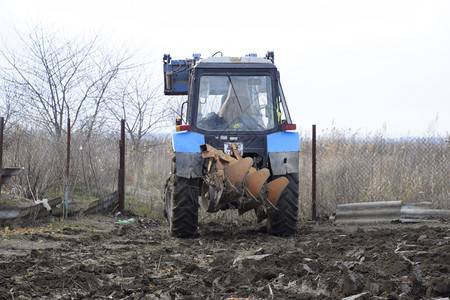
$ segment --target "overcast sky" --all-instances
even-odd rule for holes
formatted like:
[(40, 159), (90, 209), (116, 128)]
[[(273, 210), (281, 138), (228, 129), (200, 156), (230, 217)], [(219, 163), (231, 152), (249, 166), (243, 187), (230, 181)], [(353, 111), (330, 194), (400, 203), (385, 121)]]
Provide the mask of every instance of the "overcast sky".
[(241, 56), (254, 52), (263, 57), (268, 50), (275, 50), (275, 62), (281, 73), (283, 86), (293, 119), (300, 131), (309, 132), (312, 124), (317, 124), (319, 132), (334, 126), (339, 129), (374, 133), (384, 130), (391, 135), (426, 135), (431, 132), (443, 135), (450, 133), (450, 1), (415, 1), (411, 0), (367, 1), (360, 0), (348, 1), (244, 1), (195, 1), (167, 0), (142, 1), (82, 0), (73, 1), (53, 0), (0, 0), (0, 38), (7, 41), (14, 28), (25, 28), (40, 22), (75, 35), (86, 34), (98, 34), (118, 45), (123, 45), (150, 54), (150, 59), (157, 62), (154, 75), (162, 77), (162, 58), (164, 53), (170, 53), (173, 58), (190, 58), (193, 53), (201, 53), (204, 58), (220, 50), (226, 55)]

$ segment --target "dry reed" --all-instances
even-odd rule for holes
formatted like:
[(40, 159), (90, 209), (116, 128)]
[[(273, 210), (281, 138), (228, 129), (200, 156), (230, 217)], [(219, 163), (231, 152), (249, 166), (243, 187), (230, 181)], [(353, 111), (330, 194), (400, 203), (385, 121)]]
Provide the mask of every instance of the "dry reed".
[[(436, 208), (450, 208), (450, 164), (448, 158), (450, 148), (445, 138), (389, 138), (379, 134), (363, 136), (359, 134), (347, 135), (334, 130), (322, 135), (317, 141), (317, 206), (319, 215), (329, 215), (333, 213), (337, 204), (356, 202), (400, 200), (406, 203), (428, 201)], [(306, 216), (310, 216), (311, 198), (311, 140), (303, 138), (301, 142), (300, 176), (301, 206), (300, 212)]]
[[(317, 142), (317, 206), (319, 215), (325, 216), (333, 213), (337, 204), (352, 202), (398, 200), (409, 202), (431, 201), (436, 208), (450, 208), (449, 174), (450, 164), (448, 159), (450, 147), (445, 138), (412, 138), (390, 139), (381, 135), (364, 136), (356, 134), (350, 136), (334, 130), (321, 135)], [(3, 162), (5, 167), (22, 167), (22, 173), (9, 184), (4, 186), (2, 197), (38, 199), (64, 195), (65, 141), (56, 142), (42, 133), (15, 129), (6, 133), (4, 157)], [(136, 213), (162, 219), (164, 205), (163, 196), (165, 183), (170, 171), (173, 154), (170, 137), (145, 141), (139, 149), (131, 149), (131, 143), (127, 144), (125, 180), (126, 188), (126, 208)], [(95, 135), (88, 141), (84, 140), (82, 134), (74, 133), (71, 144), (70, 192), (71, 198), (79, 201), (90, 200), (103, 196), (116, 190), (119, 158), (118, 136)], [(300, 217), (310, 218), (311, 202), (311, 141), (309, 137), (301, 136), (301, 145), (299, 181)]]

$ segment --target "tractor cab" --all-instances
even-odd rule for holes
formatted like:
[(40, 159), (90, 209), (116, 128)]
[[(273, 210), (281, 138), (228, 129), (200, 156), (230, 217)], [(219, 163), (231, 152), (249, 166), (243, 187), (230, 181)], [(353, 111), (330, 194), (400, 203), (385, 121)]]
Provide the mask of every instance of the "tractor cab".
[(253, 54), (243, 57), (213, 57), (201, 59), (199, 54), (194, 54), (194, 59), (178, 60), (171, 60), (170, 54), (164, 57), (165, 87), (164, 91), (166, 95), (188, 95), (188, 108), (183, 121), (191, 126), (183, 128), (191, 131), (204, 133), (211, 132), (223, 132), (237, 134), (247, 132), (262, 131), (266, 133), (296, 129), (290, 117), (280, 82), (279, 74), (273, 62), (273, 52), (268, 52), (264, 59)]

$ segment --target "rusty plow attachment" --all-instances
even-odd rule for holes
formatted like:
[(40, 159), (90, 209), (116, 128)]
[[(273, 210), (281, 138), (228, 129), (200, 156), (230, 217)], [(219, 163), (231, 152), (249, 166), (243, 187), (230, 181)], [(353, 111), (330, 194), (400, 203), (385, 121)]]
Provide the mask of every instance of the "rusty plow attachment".
[(270, 171), (266, 168), (258, 170), (252, 167), (253, 159), (249, 157), (243, 158), (238, 151), (236, 146), (230, 146), (235, 157), (229, 155), (207, 144), (200, 146), (202, 158), (209, 158), (207, 169), (207, 173), (204, 177), (201, 196), (201, 205), (203, 209), (209, 212), (215, 212), (223, 208), (229, 208), (230, 205), (236, 207), (241, 214), (258, 207), (262, 205), (269, 209), (275, 209), (277, 203), (281, 194), (289, 182), (287, 178), (281, 177), (267, 183), (266, 182), (270, 175)]

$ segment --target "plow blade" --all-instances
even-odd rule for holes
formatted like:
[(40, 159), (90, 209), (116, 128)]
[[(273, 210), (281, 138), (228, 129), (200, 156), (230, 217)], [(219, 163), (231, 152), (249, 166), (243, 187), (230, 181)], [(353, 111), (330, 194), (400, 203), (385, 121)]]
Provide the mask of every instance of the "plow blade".
[(237, 160), (237, 161), (230, 164), (226, 167), (224, 167), (224, 173), (233, 185), (236, 186), (242, 184), (243, 180), (246, 176), (250, 169), (253, 162), (251, 158), (244, 158), (246, 159)]
[(256, 198), (258, 197), (263, 186), (266, 181), (269, 177), (270, 175), (270, 171), (266, 168), (251, 173), (246, 176), (247, 188), (248, 192), (246, 196)]
[(240, 155), (235, 154), (236, 158), (226, 154), (222, 151), (218, 150), (207, 144), (200, 146), (202, 158), (209, 158), (208, 171), (204, 178), (204, 185), (202, 188), (202, 206), (206, 211), (211, 212), (217, 211), (225, 205), (229, 203), (236, 203), (240, 215), (259, 206), (264, 205), (269, 208), (275, 208), (281, 194), (288, 184), (288, 179), (284, 177), (280, 177), (270, 182), (266, 182), (270, 176), (270, 171), (266, 168), (258, 170), (252, 167), (253, 159), (249, 157), (244, 158)]
[(281, 194), (286, 187), (288, 185), (289, 181), (286, 177), (280, 177), (272, 181), (267, 184), (268, 196), (267, 196), (270, 203), (274, 206), (276, 206)]

